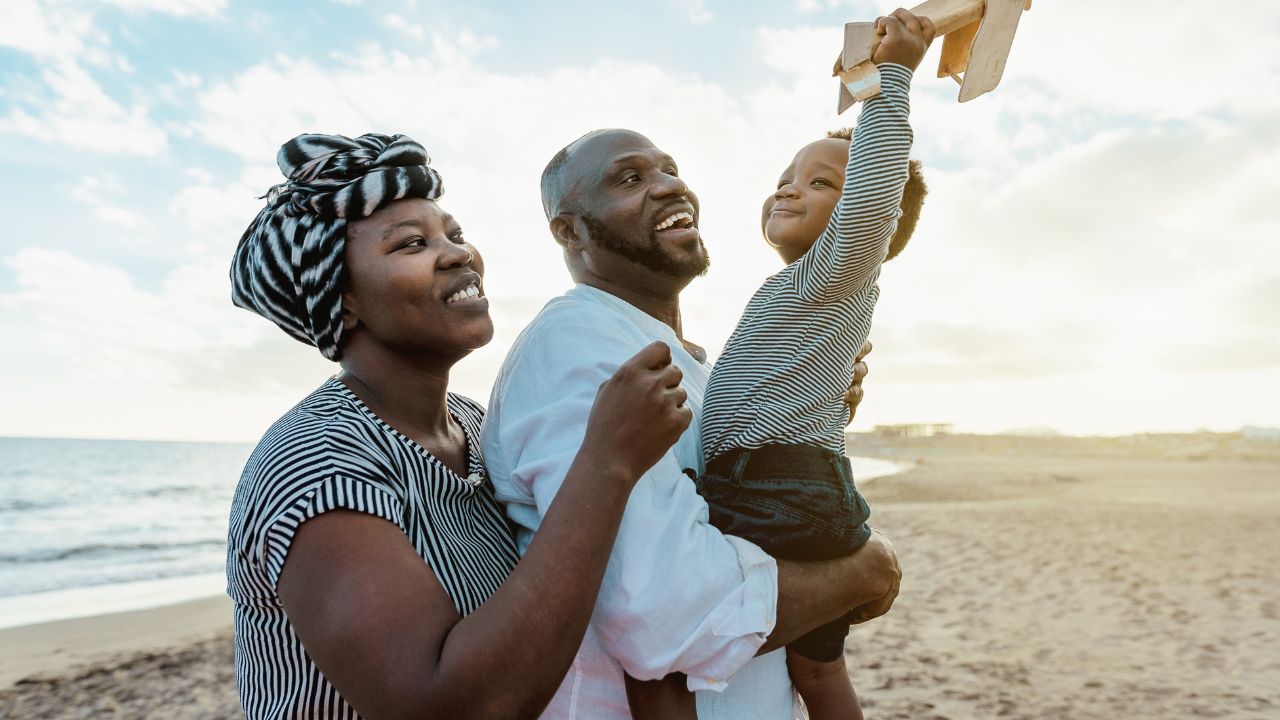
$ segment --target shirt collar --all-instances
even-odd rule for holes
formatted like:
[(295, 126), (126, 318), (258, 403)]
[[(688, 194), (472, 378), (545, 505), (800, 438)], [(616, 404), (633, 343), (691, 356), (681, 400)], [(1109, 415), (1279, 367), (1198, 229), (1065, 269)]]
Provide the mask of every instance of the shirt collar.
[(683, 345), (674, 331), (670, 326), (622, 299), (605, 291), (583, 284), (578, 284), (566, 294), (571, 297), (576, 297), (609, 307), (624, 315), (646, 334), (656, 339), (665, 341), (674, 348), (683, 348)]

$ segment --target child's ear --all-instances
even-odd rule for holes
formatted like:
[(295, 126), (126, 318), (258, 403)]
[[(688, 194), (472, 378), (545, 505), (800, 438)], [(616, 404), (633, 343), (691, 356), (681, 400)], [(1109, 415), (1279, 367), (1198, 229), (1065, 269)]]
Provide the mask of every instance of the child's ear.
[(582, 251), (582, 242), (572, 217), (565, 212), (552, 218), (548, 224), (554, 239), (566, 250), (577, 252)]

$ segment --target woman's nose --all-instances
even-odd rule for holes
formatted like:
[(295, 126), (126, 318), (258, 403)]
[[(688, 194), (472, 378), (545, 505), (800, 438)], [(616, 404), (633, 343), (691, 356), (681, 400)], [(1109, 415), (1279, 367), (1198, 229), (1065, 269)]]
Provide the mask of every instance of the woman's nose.
[(443, 250), (438, 258), (437, 265), (443, 269), (468, 266), (474, 261), (474, 254), (467, 245), (450, 242), (447, 248)]

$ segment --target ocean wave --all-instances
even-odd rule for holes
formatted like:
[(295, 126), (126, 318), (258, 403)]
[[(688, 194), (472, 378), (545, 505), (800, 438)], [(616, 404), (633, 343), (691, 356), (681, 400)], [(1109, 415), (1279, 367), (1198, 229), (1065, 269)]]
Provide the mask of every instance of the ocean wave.
[(27, 499), (18, 498), (0, 501), (0, 513), (13, 512), (25, 512), (35, 510), (42, 510), (70, 504), (69, 502), (55, 498)]
[(225, 548), (225, 539), (216, 539), (171, 543), (127, 543), (119, 544), (101, 543), (54, 549), (34, 550), (24, 553), (0, 553), (0, 563), (19, 564), (52, 562), (99, 557), (111, 557), (123, 555), (164, 551)]

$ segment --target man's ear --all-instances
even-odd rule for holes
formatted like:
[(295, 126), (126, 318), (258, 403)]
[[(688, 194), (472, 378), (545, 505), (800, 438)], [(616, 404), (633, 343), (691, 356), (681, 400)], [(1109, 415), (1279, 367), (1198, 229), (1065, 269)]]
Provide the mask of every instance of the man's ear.
[(549, 227), (554, 238), (566, 251), (580, 252), (582, 248), (582, 242), (573, 221), (573, 216), (565, 212), (552, 218), (549, 223)]

